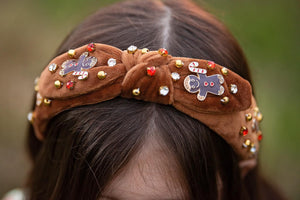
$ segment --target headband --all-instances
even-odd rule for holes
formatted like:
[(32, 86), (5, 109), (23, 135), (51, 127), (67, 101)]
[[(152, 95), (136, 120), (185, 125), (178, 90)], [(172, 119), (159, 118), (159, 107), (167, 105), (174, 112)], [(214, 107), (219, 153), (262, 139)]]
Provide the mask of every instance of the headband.
[(59, 113), (67, 109), (78, 106), (98, 103), (118, 97), (129, 98), (173, 106), (178, 110), (200, 121), (221, 136), (234, 150), (242, 161), (256, 160), (256, 155), (262, 135), (259, 129), (259, 123), (262, 119), (262, 115), (257, 107), (250, 83), (234, 72), (211, 61), (184, 57), (173, 57), (168, 54), (167, 50), (162, 48), (157, 51), (150, 51), (146, 48), (140, 49), (132, 45), (123, 51), (115, 47), (107, 45), (91, 43), (74, 50), (69, 51), (53, 59), (44, 70), (36, 84), (35, 88), (37, 92), (35, 110), (28, 115), (28, 119), (32, 122), (37, 138), (43, 140), (43, 135), (50, 119)]

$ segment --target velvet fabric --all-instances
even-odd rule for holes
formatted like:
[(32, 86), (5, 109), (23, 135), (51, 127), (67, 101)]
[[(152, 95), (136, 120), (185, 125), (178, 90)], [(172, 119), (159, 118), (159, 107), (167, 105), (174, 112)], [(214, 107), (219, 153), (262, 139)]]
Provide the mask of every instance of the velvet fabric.
[[(43, 134), (50, 119), (59, 113), (67, 109), (78, 106), (99, 103), (119, 96), (125, 98), (134, 98), (138, 100), (153, 102), (172, 106), (191, 117), (196, 119), (203, 123), (222, 137), (228, 142), (239, 156), (241, 160), (255, 160), (255, 154), (251, 153), (248, 148), (241, 147), (247, 138), (255, 145), (257, 152), (259, 148), (258, 136), (253, 126), (253, 121), (246, 120), (245, 115), (250, 114), (255, 115), (256, 102), (253, 96), (250, 83), (229, 69), (227, 74), (222, 73), (223, 66), (216, 64), (213, 70), (208, 67), (209, 61), (193, 58), (165, 56), (156, 51), (151, 51), (144, 53), (139, 48), (135, 53), (130, 53), (126, 50), (123, 51), (115, 47), (103, 44), (95, 44), (95, 51), (89, 52), (89, 56), (97, 57), (97, 62), (95, 66), (89, 69), (81, 69), (88, 72), (88, 78), (85, 80), (80, 80), (71, 72), (62, 77), (59, 73), (62, 68), (62, 63), (71, 59), (78, 59), (81, 54), (88, 51), (86, 45), (76, 49), (74, 58), (70, 58), (67, 52), (53, 59), (41, 74), (38, 85), (38, 92), (42, 98), (51, 100), (50, 106), (43, 102), (34, 109), (33, 114), (33, 124), (36, 135), (40, 140), (43, 140)], [(198, 75), (189, 70), (189, 64), (195, 61), (199, 63), (198, 68), (207, 70), (206, 76), (218, 74), (222, 75), (224, 79), (224, 83), (220, 84), (224, 87), (224, 94), (218, 95), (207, 93), (205, 100), (201, 101), (197, 99), (197, 93), (190, 93), (184, 86), (184, 80), (188, 75)], [(160, 94), (160, 86), (167, 86), (169, 90), (168, 94), (164, 96)], [(242, 126), (247, 127), (249, 132), (245, 137), (239, 133)], [(155, 67), (155, 74), (152, 76), (147, 75), (147, 67)], [(177, 72), (180, 76), (180, 80), (173, 80), (171, 76), (171, 72)], [(230, 84), (235, 84), (238, 89), (237, 93), (231, 93), (230, 88)], [(109, 67), (107, 61), (111, 58), (116, 59), (116, 65)], [(53, 72), (49, 71), (48, 67), (53, 63), (57, 64), (57, 69)], [(105, 78), (99, 79), (97, 75), (99, 71), (103, 71), (107, 74)], [(68, 89), (66, 85), (68, 81), (74, 81), (74, 89)], [(55, 87), (54, 82), (58, 80), (63, 84), (61, 88)], [(221, 99), (226, 96), (230, 101), (226, 104), (221, 103)], [(176, 60), (182, 60), (183, 66), (179, 68), (176, 65)], [(139, 88), (140, 94), (135, 96), (132, 91)]]

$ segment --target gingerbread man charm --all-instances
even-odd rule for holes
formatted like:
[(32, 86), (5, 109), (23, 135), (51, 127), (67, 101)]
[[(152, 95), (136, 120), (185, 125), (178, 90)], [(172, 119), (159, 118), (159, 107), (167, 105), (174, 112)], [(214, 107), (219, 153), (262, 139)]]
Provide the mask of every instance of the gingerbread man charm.
[(197, 93), (198, 91), (197, 98), (199, 101), (203, 101), (206, 99), (207, 93), (210, 93), (216, 95), (222, 95), (224, 92), (224, 87), (220, 84), (224, 84), (224, 79), (222, 75), (218, 74), (213, 75), (209, 76), (206, 75), (207, 71), (205, 69), (199, 68), (195, 68), (199, 66), (198, 62), (191, 62), (189, 65), (189, 70), (192, 72), (197, 73), (197, 77), (196, 75), (191, 75), (187, 76), (184, 80), (184, 86), (187, 91), (191, 93)]

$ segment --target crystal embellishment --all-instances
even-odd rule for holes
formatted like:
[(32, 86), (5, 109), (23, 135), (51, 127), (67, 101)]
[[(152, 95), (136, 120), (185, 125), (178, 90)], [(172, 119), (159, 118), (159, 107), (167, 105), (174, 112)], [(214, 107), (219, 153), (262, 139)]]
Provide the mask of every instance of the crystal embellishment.
[(27, 118), (29, 122), (33, 122), (33, 113), (31, 111), (29, 114), (28, 112)]
[(39, 106), (40, 106), (43, 100), (43, 99), (40, 93), (37, 93), (36, 98), (36, 105)]
[(132, 54), (136, 52), (137, 51), (137, 47), (133, 45), (132, 45), (127, 48), (127, 52)]
[(172, 79), (175, 81), (179, 80), (180, 79), (180, 75), (176, 72), (172, 72), (171, 75)]
[(250, 152), (253, 154), (257, 153), (256, 152), (256, 148), (254, 144), (250, 149)]
[(161, 86), (159, 90), (160, 95), (165, 96), (169, 93), (169, 88), (166, 86)]
[(108, 66), (112, 67), (116, 65), (116, 59), (112, 58), (110, 58), (107, 62)]
[(233, 84), (231, 84), (230, 87), (230, 91), (232, 94), (236, 94), (238, 91), (237, 85)]
[(51, 64), (50, 64), (48, 68), (51, 73), (52, 71), (52, 73), (56, 71), (57, 67), (57, 64), (53, 63)]

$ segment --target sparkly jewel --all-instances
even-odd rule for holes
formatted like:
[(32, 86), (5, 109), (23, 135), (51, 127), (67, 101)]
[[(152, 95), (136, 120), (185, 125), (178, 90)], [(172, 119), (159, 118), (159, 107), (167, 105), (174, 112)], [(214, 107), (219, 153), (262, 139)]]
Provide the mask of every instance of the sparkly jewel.
[(158, 51), (158, 53), (162, 56), (167, 56), (168, 55), (168, 51), (164, 48), (160, 48)]
[(50, 105), (51, 104), (51, 100), (46, 98), (44, 100), (44, 104), (46, 105)]
[(256, 118), (260, 123), (262, 121), (263, 117), (264, 116), (260, 113), (262, 112), (258, 112), (256, 116)]
[(110, 58), (107, 62), (108, 66), (112, 67), (116, 65), (116, 59), (112, 58)]
[(137, 51), (137, 47), (133, 45), (132, 45), (127, 48), (127, 52), (131, 54), (135, 53)]
[(258, 141), (261, 141), (263, 138), (263, 136), (261, 132), (259, 132), (258, 135)]
[(248, 139), (246, 140), (245, 140), (242, 146), (245, 148), (247, 148), (251, 145), (251, 141)]
[(154, 76), (156, 72), (156, 68), (153, 66), (151, 67), (147, 67), (147, 75), (150, 76)]
[(79, 58), (80, 59), (76, 60), (74, 59), (65, 61), (62, 65), (62, 69), (59, 74), (62, 76), (63, 76), (69, 73), (70, 72), (74, 71), (75, 72), (81, 72), (83, 68), (84, 69), (89, 69), (95, 66), (97, 62), (97, 58), (96, 57), (88, 56), (88, 52), (84, 52)]
[(87, 50), (90, 52), (94, 52), (96, 48), (96, 47), (95, 43), (89, 43), (87, 46)]
[(31, 113), (28, 113), (27, 118), (30, 123), (33, 123), (34, 117), (34, 116), (33, 112), (29, 112)]
[(36, 98), (36, 105), (39, 106), (40, 106), (43, 100), (42, 96), (39, 94), (41, 93), (37, 93)]
[(169, 88), (166, 86), (161, 86), (159, 89), (159, 91), (160, 95), (165, 96), (169, 93)]
[(180, 75), (176, 72), (172, 72), (171, 75), (172, 79), (175, 81), (179, 80), (180, 79)]
[(133, 95), (136, 96), (140, 95), (140, 88), (135, 88), (137, 89), (133, 89), (132, 92)]
[(228, 69), (224, 67), (221, 69), (222, 74), (224, 75), (228, 75)]
[(257, 153), (256, 152), (256, 148), (254, 144), (251, 144), (250, 152), (253, 154)]
[(149, 49), (147, 48), (143, 48), (142, 50), (142, 54), (145, 54), (149, 52)]
[(66, 85), (66, 88), (70, 90), (74, 89), (74, 82), (72, 81), (68, 81)]
[(259, 127), (259, 123), (257, 119), (256, 121), (255, 117), (252, 121), (252, 130), (256, 132), (259, 132), (260, 131)]
[(176, 63), (175, 64), (177, 68), (179, 68), (183, 67), (184, 63), (183, 64), (182, 60), (176, 60)]
[(215, 69), (215, 63), (212, 61), (208, 61), (207, 64), (208, 68), (211, 69)]
[(59, 71), (59, 75), (62, 77), (63, 77), (67, 74), (65, 74), (63, 69)]
[[(191, 62), (189, 65), (189, 71), (197, 73), (197, 76), (193, 75), (191, 75), (187, 76), (184, 80), (184, 86), (187, 91), (191, 93), (196, 93), (198, 92), (197, 98), (199, 101), (203, 101), (206, 99), (207, 93), (209, 93), (217, 95), (222, 95), (224, 92), (224, 87), (220, 85), (224, 83), (224, 81), (223, 77), (219, 74), (212, 75), (210, 76), (206, 76), (207, 70), (200, 68), (196, 68), (200, 65), (199, 64), (198, 62)], [(207, 87), (209, 82), (210, 87)]]
[(228, 103), (229, 103), (229, 97), (226, 96), (224, 97), (220, 100), (223, 105), (224, 103), (224, 105)]
[(238, 91), (237, 85), (233, 84), (231, 84), (230, 87), (230, 91), (232, 94), (236, 94)]
[(63, 83), (61, 81), (57, 80), (54, 82), (55, 87), (58, 89), (62, 87), (63, 85)]
[(103, 71), (99, 71), (97, 74), (97, 76), (100, 80), (105, 78), (107, 74), (108, 73), (106, 73)]
[(34, 86), (35, 84), (34, 89), (37, 93), (39, 89), (39, 77), (36, 77), (34, 81)]
[(248, 127), (242, 126), (240, 130), (240, 133), (242, 136), (246, 136), (248, 133), (248, 129), (246, 128)]
[(55, 72), (57, 68), (57, 64), (53, 63), (49, 65), (48, 70), (53, 73)]
[(68, 54), (70, 58), (74, 58), (76, 54), (76, 51), (72, 49), (71, 48), (68, 52)]
[(251, 121), (252, 120), (252, 116), (251, 113), (247, 113), (249, 114), (245, 114), (246, 121)]
[(254, 110), (255, 113), (259, 112), (259, 108), (257, 107), (255, 107)]

